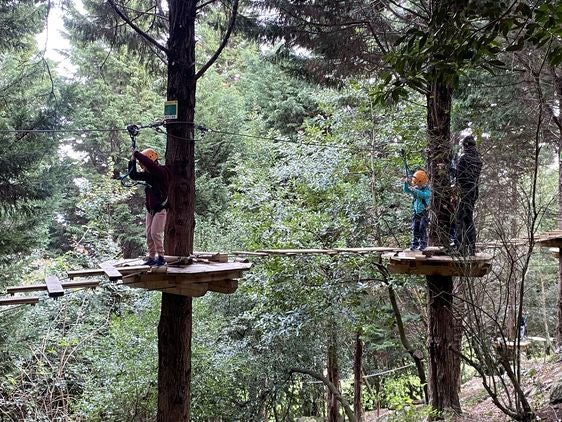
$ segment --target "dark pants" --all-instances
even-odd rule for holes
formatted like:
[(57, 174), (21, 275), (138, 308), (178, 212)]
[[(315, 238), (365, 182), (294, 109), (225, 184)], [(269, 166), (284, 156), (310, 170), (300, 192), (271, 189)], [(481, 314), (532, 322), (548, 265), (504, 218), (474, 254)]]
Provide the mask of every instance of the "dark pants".
[(458, 247), (460, 252), (464, 254), (473, 255), (475, 254), (476, 231), (473, 218), (473, 213), (476, 200), (476, 195), (466, 195), (462, 197), (458, 206), (456, 224), (456, 238), (455, 243)]
[(425, 249), (427, 246), (427, 242), (428, 236), (427, 232), (428, 224), (428, 216), (426, 211), (422, 214), (413, 214), (412, 221), (412, 236), (411, 249)]

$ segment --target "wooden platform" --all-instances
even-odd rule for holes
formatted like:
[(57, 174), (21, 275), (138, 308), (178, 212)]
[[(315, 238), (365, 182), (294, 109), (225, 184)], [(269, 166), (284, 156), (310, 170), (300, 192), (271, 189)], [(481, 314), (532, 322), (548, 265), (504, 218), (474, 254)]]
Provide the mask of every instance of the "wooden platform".
[[(228, 255), (213, 253), (201, 253), (188, 257), (165, 256), (169, 264), (161, 267), (151, 267), (143, 264), (141, 259), (128, 259), (103, 262), (96, 268), (68, 271), (67, 276), (74, 281), (61, 282), (56, 276), (47, 276), (44, 284), (37, 284), (7, 287), (7, 292), (13, 297), (5, 298), (0, 298), (0, 306), (6, 305), (33, 304), (38, 302), (40, 298), (25, 296), (13, 296), (18, 293), (27, 293), (35, 291), (47, 291), (49, 296), (54, 298), (64, 295), (66, 289), (85, 288), (94, 288), (99, 286), (100, 282), (99, 277), (103, 276), (116, 283), (134, 288), (142, 288), (150, 290), (155, 290), (192, 297), (202, 296), (209, 291), (228, 294), (236, 292), (238, 285), (238, 279), (242, 278), (243, 272), (250, 269), (253, 264), (246, 262), (228, 262)], [(91, 277), (98, 277), (98, 279), (86, 280)]]
[[(159, 267), (150, 267), (142, 264), (142, 260), (134, 259), (102, 263), (98, 269), (91, 269), (68, 272), (69, 278), (97, 276), (105, 276), (112, 280), (120, 280), (123, 285), (134, 288), (142, 288), (193, 297), (203, 296), (209, 291), (228, 294), (236, 292), (238, 285), (238, 279), (242, 278), (243, 272), (249, 270), (253, 264), (244, 262), (225, 262), (225, 254), (208, 254), (205, 258), (181, 257), (175, 257), (167, 256), (168, 265)], [(209, 261), (213, 258), (220, 262)]]
[(474, 256), (453, 256), (440, 253), (434, 249), (428, 248), (427, 252), (405, 250), (401, 252), (384, 254), (383, 257), (389, 259), (388, 269), (391, 273), (444, 276), (484, 277), (491, 269), (491, 262), (492, 256), (487, 254), (478, 253)]
[[(232, 262), (221, 263), (217, 262), (209, 262), (207, 263), (194, 263), (189, 265), (160, 267), (156, 267), (146, 271), (141, 271), (123, 276), (122, 284), (132, 287), (165, 292), (192, 297), (202, 296), (209, 291), (230, 294), (236, 292), (238, 285), (238, 279), (242, 278), (244, 271), (251, 269), (252, 263)], [(122, 268), (116, 268), (121, 272)]]
[(553, 231), (540, 233), (535, 236), (535, 243), (541, 247), (558, 248), (562, 247), (562, 230), (555, 230)]

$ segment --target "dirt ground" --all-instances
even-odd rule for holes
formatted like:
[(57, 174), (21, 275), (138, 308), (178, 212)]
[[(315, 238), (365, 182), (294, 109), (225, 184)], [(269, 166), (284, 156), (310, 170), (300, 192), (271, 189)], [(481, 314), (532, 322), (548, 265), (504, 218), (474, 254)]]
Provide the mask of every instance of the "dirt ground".
[[(523, 390), (528, 398), (540, 421), (549, 422), (562, 422), (562, 405), (548, 405), (551, 387), (562, 380), (562, 360), (551, 357), (547, 361), (542, 359), (525, 361), (522, 366)], [(462, 415), (456, 417), (450, 420), (456, 422), (505, 422), (513, 420), (504, 414), (492, 401), (482, 385), (482, 379), (474, 378), (462, 385), (460, 395), (461, 406), (463, 411)], [(366, 417), (366, 422), (382, 422), (389, 419), (389, 411), (381, 411), (377, 417), (376, 412), (367, 412)]]

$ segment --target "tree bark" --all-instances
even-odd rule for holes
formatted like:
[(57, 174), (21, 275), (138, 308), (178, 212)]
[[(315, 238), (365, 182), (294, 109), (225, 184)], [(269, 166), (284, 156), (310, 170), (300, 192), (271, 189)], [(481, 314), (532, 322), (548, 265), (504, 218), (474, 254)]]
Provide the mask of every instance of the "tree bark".
[[(169, 0), (169, 20), (170, 30), (167, 48), (168, 60), (168, 72), (167, 99), (178, 101), (178, 119), (167, 123), (167, 138), (166, 165), (170, 167), (172, 176), (168, 194), (170, 206), (168, 211), (165, 235), (166, 252), (171, 255), (188, 256), (193, 252), (195, 185), (194, 134), (195, 90), (195, 32), (196, 0)], [(159, 367), (158, 376), (158, 407), (157, 418), (158, 422), (190, 421), (191, 346), (192, 328), (192, 298), (163, 292), (158, 333)]]
[(423, 387), (424, 395), (424, 399), (426, 403), (429, 403), (429, 398), (428, 389), (423, 360), (423, 353), (420, 351), (413, 348), (407, 338), (397, 299), (392, 285), (388, 284), (388, 291), (391, 304), (395, 317), (400, 339), (403, 346), (410, 355), (415, 364), (420, 382)]
[[(558, 225), (559, 229), (562, 229), (562, 120), (559, 114), (557, 115), (552, 110), (551, 114), (558, 128), (558, 139), (559, 183), (558, 188), (559, 194)], [(557, 322), (555, 335), (557, 348), (562, 348), (562, 254), (559, 249), (559, 269), (558, 286), (557, 309)], [(558, 109), (562, 103), (560, 99), (562, 94), (562, 78), (553, 67), (552, 72), (554, 79), (555, 89), (558, 95)]]
[[(339, 371), (337, 355), (337, 341), (334, 326), (329, 329), (330, 334), (329, 334), (327, 354), (328, 362), (328, 380), (334, 385), (337, 390), (339, 390)], [(339, 414), (338, 396), (329, 388), (327, 397), (328, 407), (328, 417), (327, 422), (338, 422)]]
[(337, 400), (341, 402), (349, 422), (357, 422), (350, 405), (345, 398), (340, 392), (338, 387), (332, 383), (329, 379), (313, 371), (305, 369), (299, 368), (293, 368), (290, 372), (296, 372), (300, 373), (307, 374), (323, 382), (330, 392)]
[(426, 100), (427, 104), (428, 155), (428, 164), (430, 180), (432, 189), (431, 206), (431, 219), (433, 224), (430, 225), (429, 240), (432, 245), (448, 246), (450, 242), (450, 230), (453, 217), (449, 205), (452, 194), (450, 176), (452, 156), (450, 137), (450, 117), (452, 97), (452, 88), (444, 81), (435, 75), (435, 80), (429, 88)]
[(355, 339), (354, 366), (354, 411), (357, 422), (363, 422), (362, 392), (362, 372), (363, 350), (363, 343), (361, 339), (361, 332), (357, 331)]
[[(453, 351), (459, 349), (459, 340), (455, 334), (455, 321), (453, 313), (453, 277), (435, 276), (427, 276), (428, 296), (429, 393), (430, 403), (436, 411), (441, 412), (448, 409), (460, 413), (460, 403), (458, 393), (458, 378), (460, 374), (460, 361)], [(448, 205), (451, 195), (450, 180), (449, 176), (452, 156), (450, 138), (450, 117), (452, 98), (452, 88), (439, 73), (435, 72), (431, 79), (433, 81), (428, 88), (427, 100), (428, 152), (428, 165), (432, 186), (432, 198), (431, 205), (432, 223), (429, 238), (430, 244), (448, 246), (452, 216)]]
[(430, 403), (434, 409), (438, 411), (451, 410), (456, 413), (461, 411), (458, 391), (458, 372), (454, 366), (458, 364), (455, 340), (455, 331), (453, 313), (453, 281), (451, 277), (435, 276), (427, 276), (428, 285), (429, 341), (429, 383)]

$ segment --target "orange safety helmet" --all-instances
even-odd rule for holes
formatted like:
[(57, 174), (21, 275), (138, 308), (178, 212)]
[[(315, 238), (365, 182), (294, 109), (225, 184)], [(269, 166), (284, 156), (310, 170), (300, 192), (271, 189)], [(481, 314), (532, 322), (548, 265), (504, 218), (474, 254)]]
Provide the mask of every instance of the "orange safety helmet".
[(147, 148), (140, 153), (145, 156), (154, 162), (158, 160), (158, 154), (155, 150), (151, 148)]
[(423, 170), (417, 170), (413, 175), (412, 179), (412, 183), (418, 186), (422, 186), (427, 184), (429, 179), (427, 173)]

